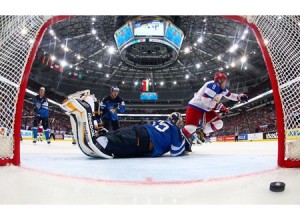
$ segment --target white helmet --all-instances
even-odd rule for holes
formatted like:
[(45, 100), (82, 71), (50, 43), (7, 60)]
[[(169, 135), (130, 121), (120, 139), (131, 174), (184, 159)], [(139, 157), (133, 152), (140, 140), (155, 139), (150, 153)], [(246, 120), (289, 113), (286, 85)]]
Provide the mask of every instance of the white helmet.
[(170, 114), (167, 119), (168, 121), (180, 128), (183, 127), (183, 120), (181, 115), (182, 114), (178, 112), (174, 112)]

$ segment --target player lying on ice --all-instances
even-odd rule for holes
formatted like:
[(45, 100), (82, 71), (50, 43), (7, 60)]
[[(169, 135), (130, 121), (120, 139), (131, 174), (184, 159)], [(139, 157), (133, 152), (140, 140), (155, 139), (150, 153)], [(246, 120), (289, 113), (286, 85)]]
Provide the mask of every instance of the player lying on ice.
[(179, 156), (191, 151), (191, 145), (181, 134), (180, 129), (183, 125), (181, 114), (177, 112), (170, 114), (166, 120), (159, 120), (152, 124), (140, 125), (136, 125), (122, 128), (110, 133), (97, 134), (97, 123), (94, 123), (93, 117), (94, 101), (93, 95), (90, 95), (89, 90), (78, 92), (69, 96), (67, 100), (62, 104), (62, 108), (69, 114), (73, 133), (76, 141), (82, 152), (87, 155), (93, 157), (110, 158), (119, 157), (117, 158), (138, 157), (157, 157), (169, 152), (171, 156)]

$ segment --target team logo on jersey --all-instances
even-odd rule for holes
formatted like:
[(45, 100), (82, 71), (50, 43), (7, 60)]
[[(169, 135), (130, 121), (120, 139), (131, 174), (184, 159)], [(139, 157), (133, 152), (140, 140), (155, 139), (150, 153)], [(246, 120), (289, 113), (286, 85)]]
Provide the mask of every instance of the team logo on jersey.
[(39, 103), (36, 104), (37, 109), (40, 109), (41, 108), (41, 104)]

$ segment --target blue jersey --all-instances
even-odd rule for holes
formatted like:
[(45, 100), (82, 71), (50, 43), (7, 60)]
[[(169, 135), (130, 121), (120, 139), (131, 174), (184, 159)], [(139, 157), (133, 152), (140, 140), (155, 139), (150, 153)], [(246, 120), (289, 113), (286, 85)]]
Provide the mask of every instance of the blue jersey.
[(170, 151), (171, 156), (178, 156), (182, 154), (184, 152), (185, 148), (185, 140), (181, 137), (179, 129), (174, 125), (171, 123), (167, 121), (159, 120), (152, 124), (150, 124), (144, 125), (148, 132), (150, 136), (150, 139), (154, 147), (154, 150), (151, 155), (153, 157), (160, 156)]
[(36, 97), (35, 95), (34, 102), (34, 109), (35, 113), (41, 115), (39, 116), (45, 118), (49, 117), (48, 103), (48, 99), (45, 96), (41, 98), (38, 94)]
[[(117, 113), (124, 113), (125, 111), (125, 103), (122, 98), (118, 96), (114, 99), (110, 96), (107, 96), (101, 101), (100, 106), (101, 111), (103, 111), (103, 118), (109, 119), (114, 121), (118, 120), (118, 116)], [(112, 109), (116, 109), (116, 110), (113, 114), (110, 110)]]

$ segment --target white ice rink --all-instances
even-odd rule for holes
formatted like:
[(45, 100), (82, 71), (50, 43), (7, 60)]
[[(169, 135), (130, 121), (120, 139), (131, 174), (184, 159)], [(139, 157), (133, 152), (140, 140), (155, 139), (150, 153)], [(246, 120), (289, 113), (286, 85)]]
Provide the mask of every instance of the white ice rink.
[[(68, 142), (52, 142), (49, 147), (45, 142), (34, 145), (29, 141), (24, 141), (21, 145), (21, 167), (0, 167), (0, 173), (1, 179), (6, 181), (0, 181), (0, 204), (300, 204), (300, 169), (285, 169), (277, 167), (277, 142), (233, 142), (205, 144), (201, 146), (193, 146), (193, 152), (186, 156), (172, 158), (167, 155), (160, 158), (147, 158), (115, 159), (109, 160), (88, 158), (77, 147)], [(285, 192), (275, 193), (269, 190), (269, 184), (274, 181), (282, 181), (286, 183)]]

